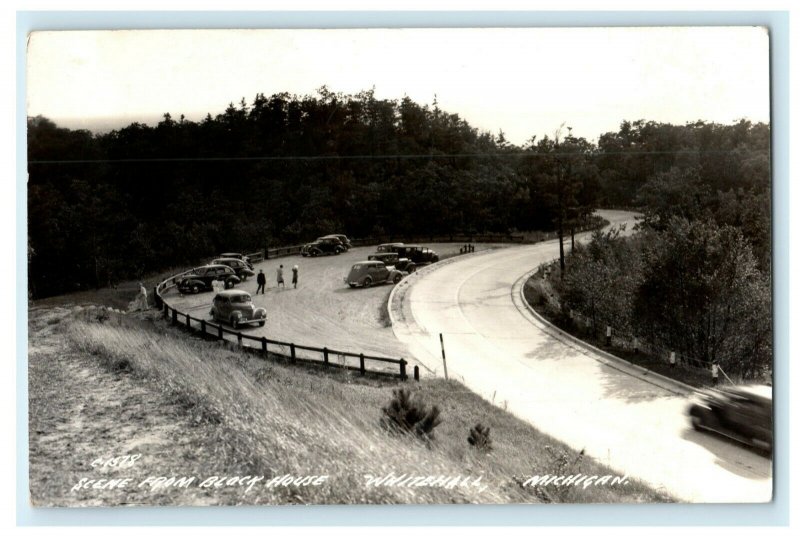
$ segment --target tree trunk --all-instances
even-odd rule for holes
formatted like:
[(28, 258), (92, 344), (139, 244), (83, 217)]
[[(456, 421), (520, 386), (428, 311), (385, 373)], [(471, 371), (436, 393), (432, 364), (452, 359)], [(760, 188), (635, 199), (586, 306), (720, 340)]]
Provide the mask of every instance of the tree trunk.
[(565, 269), (565, 257), (563, 241), (563, 226), (560, 218), (559, 220), (558, 231), (559, 244), (560, 262), (560, 277), (562, 280), (564, 275)]

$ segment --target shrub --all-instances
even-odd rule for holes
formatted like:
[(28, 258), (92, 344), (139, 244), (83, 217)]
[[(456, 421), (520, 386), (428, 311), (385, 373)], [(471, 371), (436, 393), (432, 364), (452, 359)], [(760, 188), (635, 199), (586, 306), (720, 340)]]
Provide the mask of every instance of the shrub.
[(433, 440), (434, 430), (441, 422), (440, 409), (435, 405), (428, 409), (422, 400), (413, 396), (409, 389), (402, 389), (393, 390), (393, 398), (387, 406), (382, 409), (381, 425), (388, 430), (405, 434), (412, 433), (426, 441)]
[(469, 444), (478, 450), (484, 452), (488, 452), (492, 450), (492, 441), (490, 437), (490, 428), (478, 423), (474, 427), (470, 429), (469, 435), (467, 439)]

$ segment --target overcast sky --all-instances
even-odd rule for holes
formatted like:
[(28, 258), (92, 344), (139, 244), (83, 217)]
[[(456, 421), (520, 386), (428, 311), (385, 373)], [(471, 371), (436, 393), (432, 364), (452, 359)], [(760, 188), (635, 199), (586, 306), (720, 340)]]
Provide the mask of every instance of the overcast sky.
[(593, 140), (601, 133), (617, 129), (621, 121), (643, 119), (680, 124), (699, 119), (727, 124), (741, 118), (769, 122), (769, 39), (764, 28), (683, 28), (312, 30), (50, 32), (32, 34), (28, 49), (28, 116), (44, 115), (69, 128), (109, 129), (140, 121), (153, 124), (167, 111), (176, 119), (182, 114), (192, 121), (222, 112), (230, 101), (237, 103), (244, 97), (250, 104), (257, 93), (313, 94), (323, 84), (334, 92), (353, 93), (374, 87), (377, 98), (399, 99), (406, 95), (421, 104), (432, 104), (435, 95), (441, 108), (467, 120), (472, 126), (496, 134), (502, 129), (511, 143), (522, 144), (534, 135), (552, 134), (563, 122), (577, 135)]

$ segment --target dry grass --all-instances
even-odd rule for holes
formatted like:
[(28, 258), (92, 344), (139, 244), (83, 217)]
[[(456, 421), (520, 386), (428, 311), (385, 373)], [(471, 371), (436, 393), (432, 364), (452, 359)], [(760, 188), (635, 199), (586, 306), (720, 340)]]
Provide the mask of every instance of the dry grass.
[[(378, 425), (382, 409), (389, 401), (397, 382), (362, 378), (348, 373), (325, 373), (271, 363), (217, 345), (189, 338), (156, 320), (143, 320), (91, 310), (53, 326), (67, 335), (72, 348), (79, 356), (90, 356), (107, 371), (128, 378), (167, 399), (183, 416), (178, 421), (206, 431), (193, 455), (175, 455), (176, 460), (162, 461), (169, 475), (181, 475), (207, 468), (206, 473), (229, 475), (330, 475), (327, 484), (317, 487), (259, 488), (255, 494), (220, 496), (215, 503), (279, 504), (290, 503), (520, 503), (548, 501), (581, 502), (662, 502), (670, 499), (635, 481), (613, 487), (523, 488), (519, 484), (526, 476), (556, 472), (606, 475), (613, 472), (583, 457), (472, 393), (460, 384), (439, 379), (407, 384), (421, 399), (442, 409), (443, 422), (436, 430), (436, 440), (430, 447), (407, 437), (390, 435)], [(367, 487), (364, 475), (382, 476), (390, 473), (480, 477), (484, 490), (475, 487), (441, 488)], [(470, 446), (466, 438), (477, 421), (492, 427), (493, 451), (485, 455)]]

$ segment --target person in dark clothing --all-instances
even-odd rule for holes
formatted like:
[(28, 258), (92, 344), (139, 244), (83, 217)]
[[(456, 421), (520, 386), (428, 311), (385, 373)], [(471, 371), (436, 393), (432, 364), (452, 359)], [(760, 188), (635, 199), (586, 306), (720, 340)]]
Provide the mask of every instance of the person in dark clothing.
[(265, 294), (266, 277), (264, 273), (263, 274), (263, 269), (260, 269), (257, 278), (258, 287), (256, 293), (257, 295), (260, 289), (261, 293), (261, 294)]

